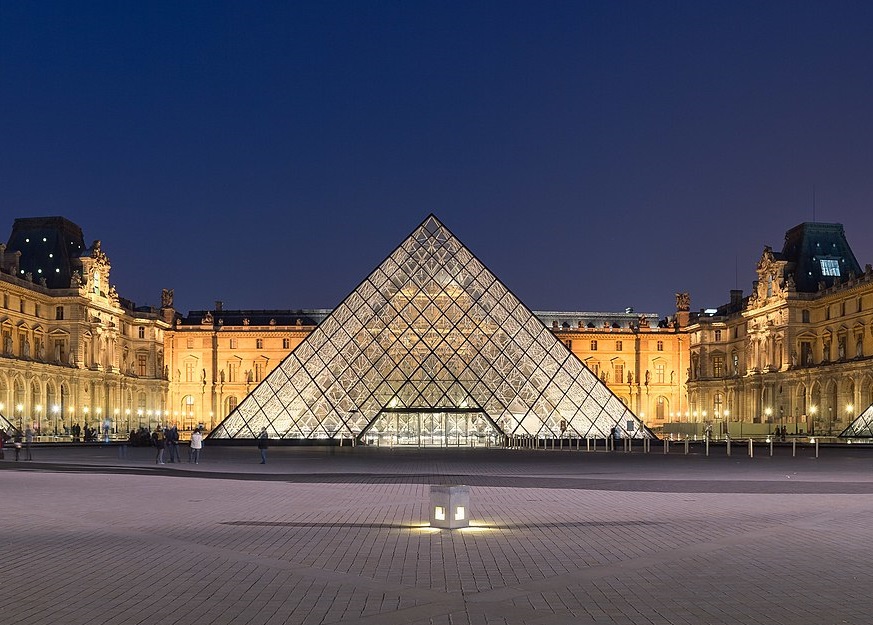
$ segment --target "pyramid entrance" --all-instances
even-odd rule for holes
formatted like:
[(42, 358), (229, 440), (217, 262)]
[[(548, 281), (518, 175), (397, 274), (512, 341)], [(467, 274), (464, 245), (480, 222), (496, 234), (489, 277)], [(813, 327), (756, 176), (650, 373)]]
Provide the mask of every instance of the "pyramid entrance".
[(461, 409), (454, 407), (386, 409), (381, 411), (370, 427), (365, 429), (361, 436), (362, 442), (373, 445), (411, 446), (424, 447), (484, 447), (493, 446), (498, 443), (499, 432), (481, 409)]
[(639, 420), (543, 323), (434, 216), (430, 215), (209, 434), (212, 439), (252, 439), (265, 429), (269, 438), (287, 440), (334, 441), (351, 438), (403, 445), (466, 446), (500, 442), (511, 436), (557, 438), (565, 436), (603, 438), (614, 428), (635, 438), (652, 436)]

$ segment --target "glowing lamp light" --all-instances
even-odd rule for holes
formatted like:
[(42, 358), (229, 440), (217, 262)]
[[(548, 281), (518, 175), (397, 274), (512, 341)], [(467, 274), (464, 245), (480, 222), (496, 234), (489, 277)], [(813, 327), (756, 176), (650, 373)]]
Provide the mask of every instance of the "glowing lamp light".
[(440, 521), (444, 521), (446, 517), (445, 512), (445, 508), (442, 506), (435, 506), (434, 511), (434, 518)]

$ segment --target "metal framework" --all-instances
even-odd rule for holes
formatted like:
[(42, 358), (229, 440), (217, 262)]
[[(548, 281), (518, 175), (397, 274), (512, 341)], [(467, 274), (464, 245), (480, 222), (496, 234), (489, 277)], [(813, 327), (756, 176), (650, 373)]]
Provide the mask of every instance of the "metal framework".
[(271, 439), (389, 438), (394, 444), (436, 445), (482, 443), (509, 435), (543, 437), (605, 437), (615, 428), (632, 437), (652, 436), (635, 415), (434, 216), (430, 215), (261, 383), (211, 432), (211, 439), (257, 438), (263, 431)]

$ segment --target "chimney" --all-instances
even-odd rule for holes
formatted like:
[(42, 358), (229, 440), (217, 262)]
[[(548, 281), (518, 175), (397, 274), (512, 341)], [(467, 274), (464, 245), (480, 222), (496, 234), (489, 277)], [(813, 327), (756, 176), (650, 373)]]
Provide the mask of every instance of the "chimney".
[(730, 306), (732, 310), (737, 310), (741, 307), (743, 299), (743, 291), (740, 289), (734, 289), (730, 291)]
[(215, 300), (215, 311), (218, 312), (222, 312), (223, 308), (223, 301), (219, 300)]

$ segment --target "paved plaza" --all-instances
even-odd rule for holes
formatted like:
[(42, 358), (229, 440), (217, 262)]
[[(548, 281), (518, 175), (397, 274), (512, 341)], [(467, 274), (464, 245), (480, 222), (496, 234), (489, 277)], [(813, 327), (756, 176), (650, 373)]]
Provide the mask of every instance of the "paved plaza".
[[(680, 454), (566, 451), (270, 448), (268, 465), (259, 465), (257, 449), (208, 447), (200, 465), (179, 464), (155, 465), (153, 450), (132, 448), (123, 459), (115, 447), (36, 448), (32, 462), (0, 461), (0, 592), (0, 622), (9, 625), (331, 624), (356, 625), (493, 624), (825, 624), (873, 622), (870, 564), (873, 560), (873, 448), (824, 448), (818, 460), (807, 447), (791, 458), (790, 447), (756, 455)], [(452, 531), (427, 528), (429, 484), (470, 484), (473, 528)]]

